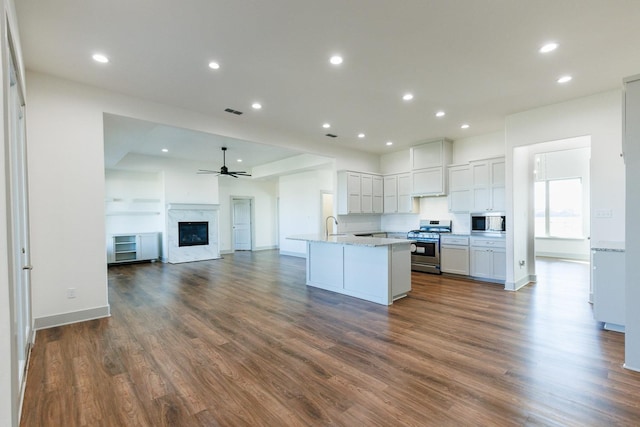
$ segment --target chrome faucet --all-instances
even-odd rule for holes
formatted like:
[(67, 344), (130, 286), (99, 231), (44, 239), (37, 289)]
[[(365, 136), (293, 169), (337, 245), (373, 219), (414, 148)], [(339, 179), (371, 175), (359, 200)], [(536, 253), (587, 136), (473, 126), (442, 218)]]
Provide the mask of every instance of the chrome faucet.
[(338, 223), (337, 219), (333, 216), (328, 216), (325, 221), (325, 235), (327, 239), (329, 235), (328, 225), (328, 221), (329, 219), (333, 219), (335, 223), (335, 225), (338, 225)]

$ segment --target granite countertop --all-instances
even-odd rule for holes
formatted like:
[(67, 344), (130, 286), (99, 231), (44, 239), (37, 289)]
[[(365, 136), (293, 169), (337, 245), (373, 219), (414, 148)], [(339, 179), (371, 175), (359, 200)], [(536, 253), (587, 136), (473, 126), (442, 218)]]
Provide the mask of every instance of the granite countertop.
[(372, 237), (360, 237), (349, 234), (333, 235), (328, 236), (316, 234), (306, 234), (302, 235), (298, 235), (288, 236), (287, 239), (292, 240), (296, 240), (312, 242), (319, 242), (351, 245), (375, 247), (382, 246), (400, 245), (403, 244), (405, 245), (414, 242), (413, 240), (403, 239), (382, 238)]
[(621, 241), (592, 241), (591, 251), (612, 252), (625, 252), (625, 242)]

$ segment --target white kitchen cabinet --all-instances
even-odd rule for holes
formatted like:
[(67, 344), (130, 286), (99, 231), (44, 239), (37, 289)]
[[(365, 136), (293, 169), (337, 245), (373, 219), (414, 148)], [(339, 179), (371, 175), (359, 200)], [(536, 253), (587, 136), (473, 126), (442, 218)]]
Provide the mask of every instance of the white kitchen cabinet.
[(359, 172), (345, 171), (339, 171), (337, 177), (338, 177), (337, 186), (338, 204), (337, 208), (338, 214), (344, 215), (352, 213), (360, 213), (361, 209), (361, 176)]
[(112, 235), (109, 241), (109, 245), (107, 249), (107, 255), (108, 263), (117, 263), (152, 260), (157, 260), (159, 257), (159, 249), (160, 233), (139, 233), (137, 234), (124, 234)]
[(475, 161), (470, 162), (472, 186), (471, 191), (472, 211), (476, 212), (491, 211), (504, 211), (505, 207), (505, 161), (502, 156), (501, 158), (497, 158)]
[(412, 183), (413, 187), (412, 191), (414, 195), (441, 195), (445, 194), (445, 182), (443, 170), (443, 167), (435, 167), (432, 168), (417, 170), (412, 173), (413, 182)]
[(471, 211), (471, 193), (472, 183), (471, 168), (469, 164), (463, 165), (452, 165), (448, 167), (449, 183), (449, 211), (453, 213), (467, 213)]
[(437, 196), (447, 194), (447, 189), (448, 177), (446, 173), (446, 165), (451, 162), (452, 154), (452, 141), (445, 139), (439, 139), (415, 146), (411, 148), (412, 185), (412, 194), (415, 196)]
[(410, 172), (401, 174), (386, 175), (384, 178), (384, 213), (418, 213), (419, 209), (417, 201), (412, 197), (412, 180)]
[(469, 274), (469, 238), (465, 236), (459, 236), (441, 235), (441, 249), (440, 253), (441, 261), (441, 271), (445, 273), (450, 273), (468, 276)]
[(383, 207), (384, 201), (383, 178), (377, 175), (372, 175), (372, 212), (376, 214), (380, 214), (384, 211)]
[(373, 213), (373, 186), (372, 175), (368, 174), (360, 174), (360, 213)]
[(471, 237), (470, 244), (470, 275), (473, 277), (503, 283), (506, 279), (506, 261), (505, 238), (481, 238)]

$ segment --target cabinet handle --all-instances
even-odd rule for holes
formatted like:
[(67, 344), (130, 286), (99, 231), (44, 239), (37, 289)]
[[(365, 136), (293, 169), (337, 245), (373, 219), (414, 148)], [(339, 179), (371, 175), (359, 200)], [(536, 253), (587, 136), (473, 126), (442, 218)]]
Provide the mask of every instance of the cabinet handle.
[(26, 265), (21, 268), (24, 270), (33, 270), (33, 266), (31, 265)]

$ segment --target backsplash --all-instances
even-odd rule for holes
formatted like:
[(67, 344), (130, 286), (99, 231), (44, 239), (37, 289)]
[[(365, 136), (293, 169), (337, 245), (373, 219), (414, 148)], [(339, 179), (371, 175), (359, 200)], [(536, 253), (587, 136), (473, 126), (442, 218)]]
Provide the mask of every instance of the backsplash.
[(343, 233), (362, 232), (377, 231), (381, 230), (381, 215), (338, 215), (338, 224), (337, 228), (338, 232)]

